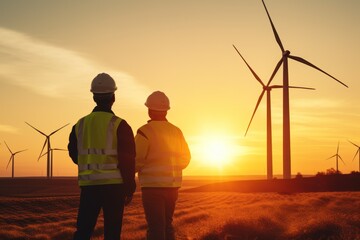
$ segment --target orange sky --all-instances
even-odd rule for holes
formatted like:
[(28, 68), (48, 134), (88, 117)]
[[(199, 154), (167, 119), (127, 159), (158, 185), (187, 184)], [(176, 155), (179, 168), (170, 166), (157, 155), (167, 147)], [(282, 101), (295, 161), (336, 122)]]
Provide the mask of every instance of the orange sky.
[[(244, 134), (259, 95), (262, 89), (231, 45), (236, 46), (261, 78), (266, 82), (281, 55), (265, 11), (260, 0), (224, 1), (150, 1), (131, 2), (117, 1), (55, 1), (35, 0), (30, 2), (1, 1), (0, 6), (0, 98), (1, 105), (0, 132), (0, 176), (11, 176), (11, 168), (5, 169), (11, 154), (5, 147), (4, 140), (14, 151), (29, 149), (15, 156), (15, 176), (42, 176), (46, 174), (45, 158), (37, 159), (45, 138), (25, 124), (25, 120), (47, 134), (67, 123), (71, 124), (57, 133), (51, 139), (52, 147), (66, 148), (71, 126), (81, 117), (91, 111), (94, 105), (89, 91), (91, 79), (99, 72), (106, 72), (113, 76), (118, 83), (117, 100), (113, 109), (117, 115), (126, 119), (134, 131), (147, 121), (146, 109), (143, 104), (148, 94), (155, 90), (162, 90), (169, 96), (172, 107), (167, 118), (182, 129), (188, 141), (193, 158), (184, 175), (266, 175), (266, 117), (265, 100), (260, 105), (246, 138)], [(339, 153), (346, 164), (339, 163), (340, 171), (346, 173), (359, 169), (358, 160), (353, 160), (356, 149), (348, 140), (360, 145), (359, 130), (360, 115), (359, 96), (360, 17), (358, 13), (360, 2), (356, 0), (316, 2), (310, 0), (294, 1), (266, 1), (267, 6), (284, 46), (293, 54), (304, 58), (346, 83), (350, 88), (344, 87), (322, 73), (293, 61), (289, 62), (290, 84), (316, 88), (316, 91), (290, 90), (292, 173), (313, 174), (335, 166), (335, 159), (325, 160), (335, 154), (340, 141)], [(272, 94), (274, 174), (282, 174), (282, 90), (274, 89)], [(54, 176), (75, 175), (77, 170), (65, 152), (57, 151), (54, 155)], [(282, 84), (281, 74), (277, 74), (273, 84)]]

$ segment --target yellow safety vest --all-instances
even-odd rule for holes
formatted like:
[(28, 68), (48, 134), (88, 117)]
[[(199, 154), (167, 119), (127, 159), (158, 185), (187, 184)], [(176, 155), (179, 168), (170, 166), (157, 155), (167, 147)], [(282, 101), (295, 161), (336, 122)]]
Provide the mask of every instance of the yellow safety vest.
[(182, 170), (189, 164), (190, 158), (190, 152), (187, 144), (180, 129), (166, 121), (151, 121), (139, 129), (135, 138), (136, 148), (136, 166), (141, 187), (181, 187), (182, 179)]
[(111, 113), (105, 112), (92, 112), (92, 113), (84, 117), (77, 122), (75, 130), (76, 130), (78, 155), (78, 176), (79, 186), (99, 185), (110, 184), (115, 184), (124, 183), (118, 166), (117, 151), (117, 129), (122, 119)]

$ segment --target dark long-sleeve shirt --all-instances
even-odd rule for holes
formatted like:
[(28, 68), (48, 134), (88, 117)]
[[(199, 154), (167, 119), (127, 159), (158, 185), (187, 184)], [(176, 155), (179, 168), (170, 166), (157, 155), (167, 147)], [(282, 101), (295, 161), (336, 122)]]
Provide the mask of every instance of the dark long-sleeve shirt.
[[(122, 120), (119, 125), (117, 129), (117, 137), (118, 167), (121, 173), (124, 183), (127, 194), (132, 194), (135, 190), (136, 186), (135, 181), (135, 150), (134, 135), (132, 129), (126, 121)], [(78, 160), (77, 139), (74, 125), (71, 132), (69, 136), (69, 140), (68, 147), (69, 155), (74, 163), (77, 164)], [(111, 109), (100, 107), (98, 106), (94, 108), (93, 112), (101, 111), (106, 112), (113, 113)]]

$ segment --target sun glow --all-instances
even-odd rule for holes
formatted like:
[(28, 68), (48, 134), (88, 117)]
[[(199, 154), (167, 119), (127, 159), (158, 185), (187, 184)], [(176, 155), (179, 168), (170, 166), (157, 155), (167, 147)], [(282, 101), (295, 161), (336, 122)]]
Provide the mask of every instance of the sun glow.
[(199, 139), (196, 145), (196, 148), (194, 152), (194, 157), (200, 161), (207, 166), (210, 167), (222, 168), (234, 162), (239, 155), (242, 155), (244, 149), (236, 143), (236, 139), (228, 137), (222, 136), (204, 136)]

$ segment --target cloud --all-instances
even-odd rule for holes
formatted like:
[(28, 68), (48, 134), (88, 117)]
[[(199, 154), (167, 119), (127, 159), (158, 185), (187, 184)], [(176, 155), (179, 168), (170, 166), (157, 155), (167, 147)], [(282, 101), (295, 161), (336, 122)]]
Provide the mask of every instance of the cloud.
[(144, 99), (150, 91), (143, 85), (138, 82), (130, 75), (126, 73), (112, 69), (108, 69), (85, 58), (76, 52), (47, 44), (24, 34), (4, 28), (0, 28), (0, 81), (24, 87), (42, 95), (60, 98), (84, 98), (89, 96), (90, 80), (97, 75), (100, 68), (102, 72), (108, 72), (115, 80), (121, 92), (118, 98), (122, 98), (129, 102), (142, 105)]
[(6, 125), (1, 125), (0, 123), (0, 132), (14, 133), (18, 133), (18, 129), (12, 126)]

